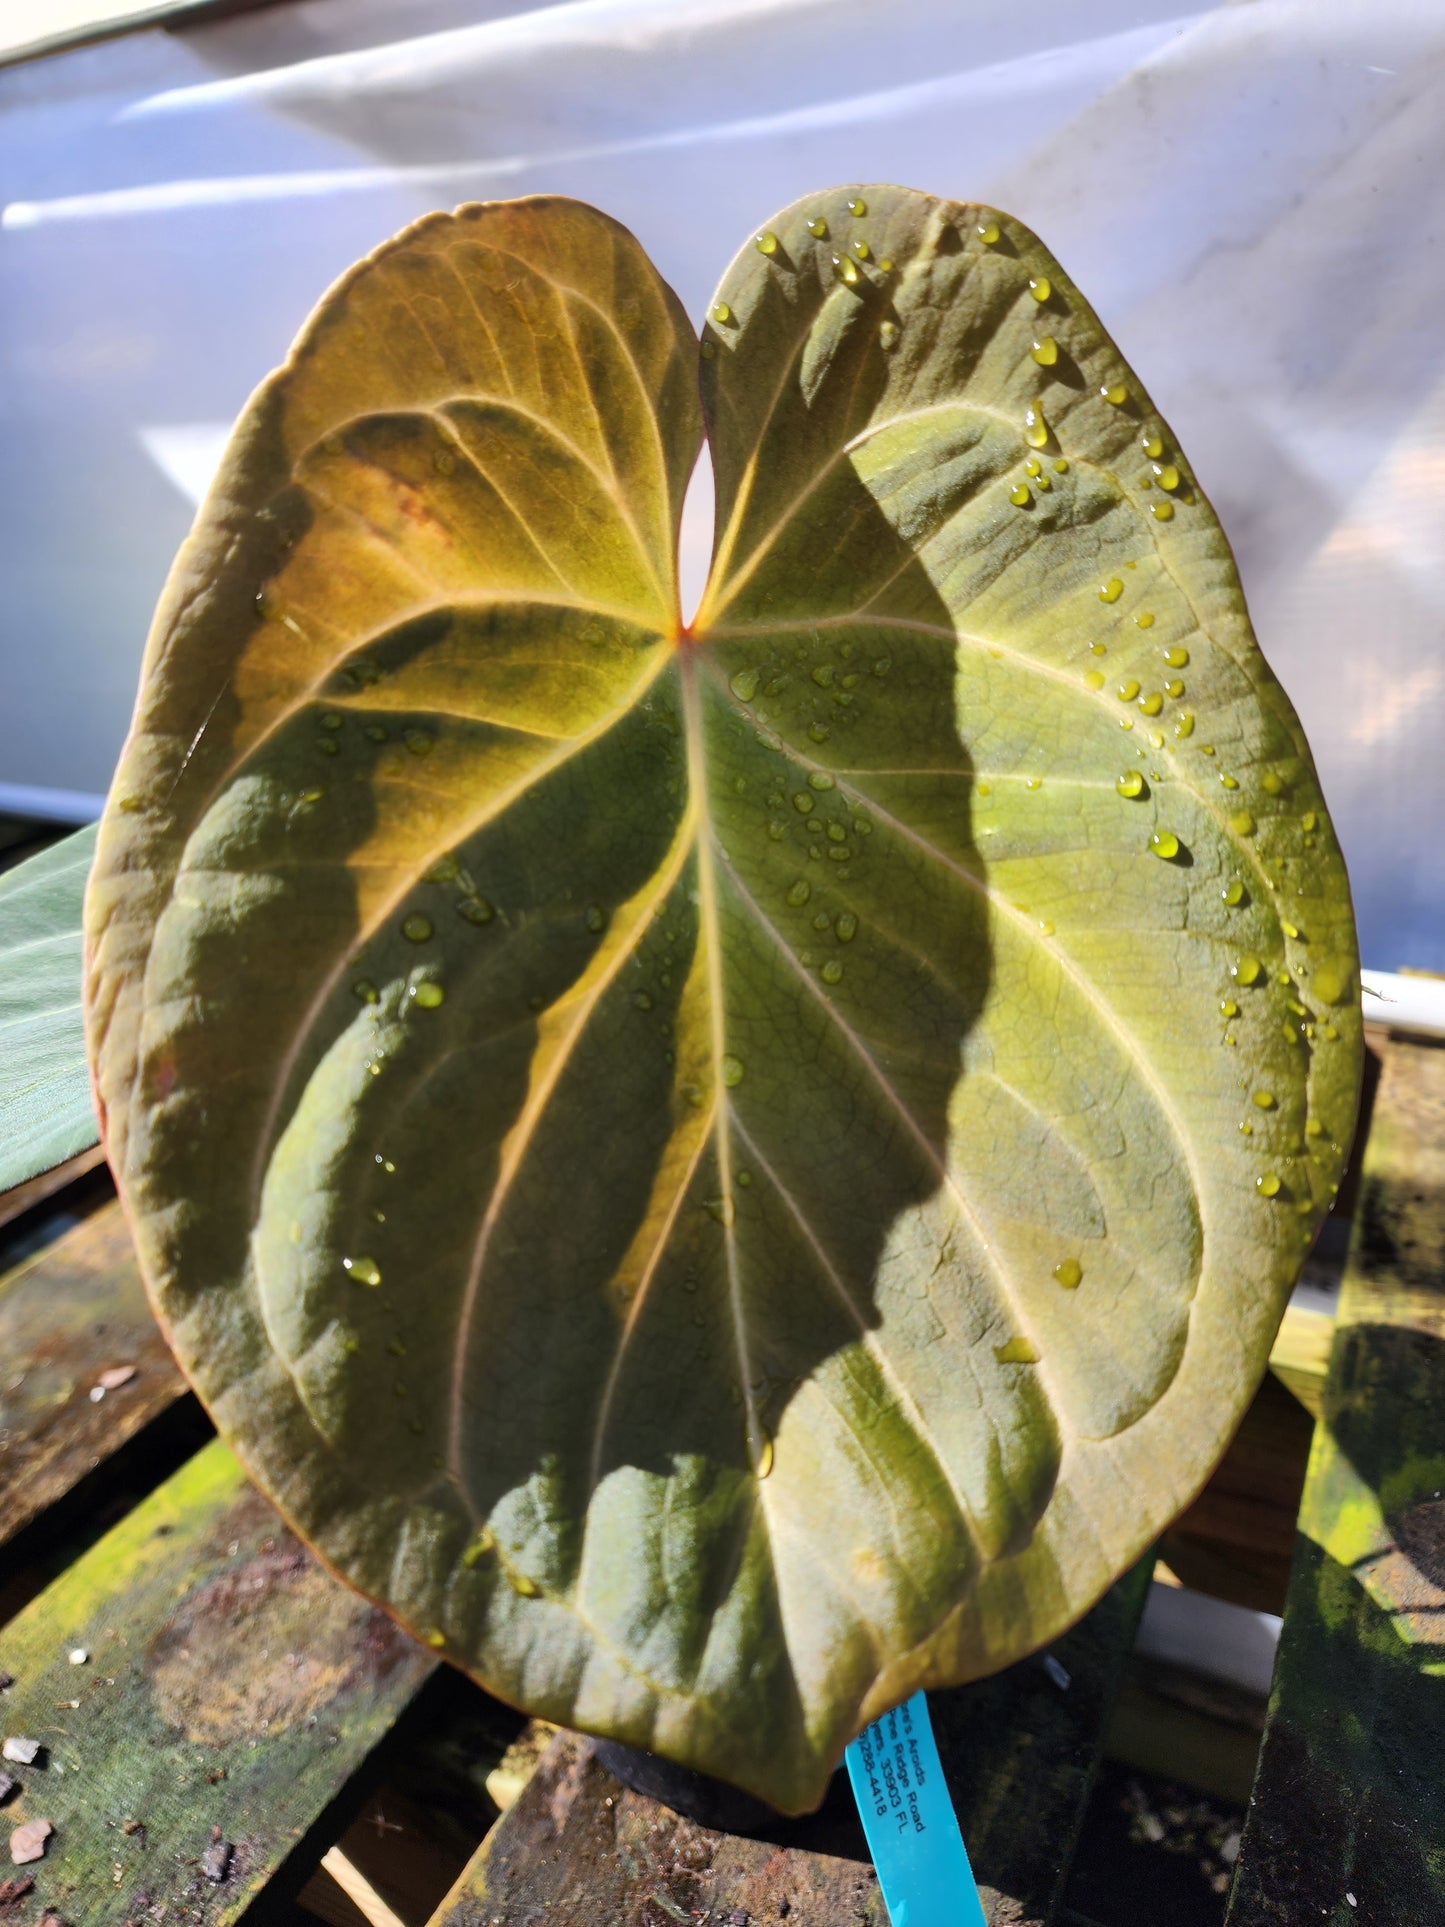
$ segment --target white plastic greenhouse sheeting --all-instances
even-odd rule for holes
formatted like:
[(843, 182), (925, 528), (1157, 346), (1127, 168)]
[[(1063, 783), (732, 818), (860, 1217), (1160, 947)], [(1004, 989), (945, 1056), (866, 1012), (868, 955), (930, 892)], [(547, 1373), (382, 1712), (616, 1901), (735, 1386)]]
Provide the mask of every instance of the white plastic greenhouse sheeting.
[[(1183, 12), (1165, 0), (587, 0), (536, 10), (465, 0), (303, 0), (182, 33), (145, 32), (0, 72), (0, 573), (3, 595), (0, 803), (84, 815), (105, 786), (125, 725), (149, 611), (230, 420), (332, 276), (412, 216), (460, 200), (555, 190), (591, 199), (631, 225), (696, 317), (730, 254), (778, 205), (833, 182), (891, 180), (1002, 205), (1035, 227), (1080, 282), (1170, 418), (1234, 540), (1261, 639), (1306, 721), (1352, 868), (1368, 961), (1445, 968), (1445, 327), (1445, 6), (1418, 0), (1263, 0)], [(693, 519), (687, 568), (696, 582), (708, 531)]]

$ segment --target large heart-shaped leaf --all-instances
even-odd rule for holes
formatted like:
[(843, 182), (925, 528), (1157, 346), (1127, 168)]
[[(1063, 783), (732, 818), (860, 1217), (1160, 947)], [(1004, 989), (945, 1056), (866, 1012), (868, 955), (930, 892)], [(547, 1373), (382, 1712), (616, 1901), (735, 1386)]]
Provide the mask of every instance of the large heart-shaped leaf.
[(45, 1172), (94, 1145), (98, 1134), (81, 1029), (81, 901), (96, 842), (94, 826), (76, 832), (0, 876), (0, 1192)]
[(1203, 1482), (1256, 1379), (1287, 1288), (1337, 1180), (1355, 1102), (1360, 1030), (1348, 885), (1298, 723), (1254, 645), (1227, 545), (1167, 428), (1071, 283), (1029, 232), (1002, 216), (892, 188), (826, 192), (779, 215), (727, 270), (700, 351), (720, 510), (713, 578), (690, 631), (677, 619), (674, 532), (700, 436), (694, 336), (635, 241), (598, 213), (557, 199), (469, 208), (416, 225), (340, 283), (248, 409), (160, 610), (89, 898), (91, 1032), (111, 1151), (178, 1354), (251, 1469), (333, 1565), (503, 1695), (547, 1716), (650, 1746), (799, 1809), (815, 1801), (848, 1736), (915, 1686), (983, 1674), (1045, 1642), (1086, 1608)]

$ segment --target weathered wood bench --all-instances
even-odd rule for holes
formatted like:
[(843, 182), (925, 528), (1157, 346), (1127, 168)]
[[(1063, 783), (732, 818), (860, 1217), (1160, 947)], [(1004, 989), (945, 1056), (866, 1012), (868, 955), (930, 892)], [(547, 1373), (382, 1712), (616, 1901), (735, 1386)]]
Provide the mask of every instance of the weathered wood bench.
[[(188, 1395), (150, 1319), (119, 1211), (94, 1170), (0, 1201), (0, 1234), (39, 1245), (0, 1281), (0, 1729), (11, 1757), (0, 1763), (0, 1925), (58, 1919), (83, 1927), (168, 1922), (523, 1927), (523, 1923), (829, 1927), (886, 1920), (844, 1781), (814, 1818), (758, 1840), (710, 1832), (617, 1785), (576, 1734), (546, 1735), (450, 1672), (322, 1570), (249, 1486)], [(1354, 1231), (1333, 1333), (1318, 1311), (1287, 1319), (1269, 1379), (1216, 1478), (1161, 1550), (1183, 1581), (1245, 1605), (1284, 1607), (1284, 1632), (1249, 1816), (1229, 1904), (1230, 1927), (1311, 1921), (1445, 1924), (1445, 1049), (1377, 1034), (1379, 1080), (1353, 1204)], [(1145, 1561), (1051, 1650), (991, 1680), (932, 1698), (940, 1746), (991, 1923), (1089, 1923), (1065, 1905), (1067, 1875), (1151, 1575)], [(1320, 1410), (1318, 1427), (1279, 1380)]]

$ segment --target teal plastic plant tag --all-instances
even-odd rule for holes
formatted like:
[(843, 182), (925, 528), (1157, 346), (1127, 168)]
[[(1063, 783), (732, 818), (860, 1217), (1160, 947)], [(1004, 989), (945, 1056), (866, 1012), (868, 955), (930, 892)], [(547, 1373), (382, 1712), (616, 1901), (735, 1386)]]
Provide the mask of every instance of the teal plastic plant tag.
[(988, 1927), (968, 1856), (942, 1770), (924, 1692), (920, 1692), (869, 1726), (846, 1750), (847, 1767), (892, 1927)]

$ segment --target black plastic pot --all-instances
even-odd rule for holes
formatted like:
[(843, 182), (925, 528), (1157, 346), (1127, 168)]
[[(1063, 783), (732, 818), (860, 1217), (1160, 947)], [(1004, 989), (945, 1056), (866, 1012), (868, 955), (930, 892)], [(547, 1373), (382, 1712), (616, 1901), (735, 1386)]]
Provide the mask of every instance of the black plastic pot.
[(601, 1739), (595, 1745), (595, 1755), (600, 1764), (625, 1786), (659, 1801), (676, 1812), (714, 1830), (743, 1834), (769, 1833), (790, 1823), (786, 1817), (765, 1801), (723, 1781), (676, 1764), (644, 1750)]

